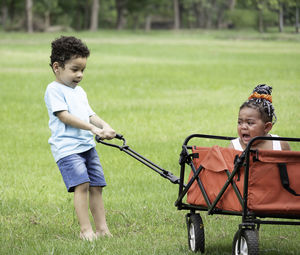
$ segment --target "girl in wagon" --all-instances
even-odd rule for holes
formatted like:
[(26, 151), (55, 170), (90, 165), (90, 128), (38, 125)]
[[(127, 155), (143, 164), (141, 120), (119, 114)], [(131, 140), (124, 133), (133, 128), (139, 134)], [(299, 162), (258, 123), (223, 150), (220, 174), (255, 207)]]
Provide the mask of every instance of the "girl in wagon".
[[(262, 84), (260, 85), (256, 86), (249, 98), (240, 106), (238, 118), (238, 122), (237, 129), (239, 137), (231, 141), (229, 147), (238, 150), (243, 151), (252, 138), (259, 136), (266, 136), (279, 137), (276, 135), (268, 134), (271, 130), (277, 119), (274, 108), (272, 104), (272, 87)], [(291, 150), (289, 145), (287, 141), (269, 140), (258, 140), (253, 143), (252, 149), (279, 150)]]

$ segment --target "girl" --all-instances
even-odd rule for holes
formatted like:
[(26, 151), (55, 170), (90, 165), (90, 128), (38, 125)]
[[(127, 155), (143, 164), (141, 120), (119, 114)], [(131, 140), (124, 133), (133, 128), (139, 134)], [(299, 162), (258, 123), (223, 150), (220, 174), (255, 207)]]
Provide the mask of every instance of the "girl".
[[(259, 136), (271, 136), (275, 137), (278, 135), (274, 135), (268, 134), (271, 130), (277, 119), (274, 110), (272, 103), (272, 98), (271, 94), (272, 90), (272, 87), (263, 84), (255, 87), (252, 93), (246, 102), (241, 105), (239, 112), (237, 129), (239, 137), (231, 141), (229, 147), (238, 150), (243, 151), (252, 138)], [(253, 143), (252, 149), (279, 150), (291, 150), (289, 145), (286, 141), (264, 140), (258, 140)]]

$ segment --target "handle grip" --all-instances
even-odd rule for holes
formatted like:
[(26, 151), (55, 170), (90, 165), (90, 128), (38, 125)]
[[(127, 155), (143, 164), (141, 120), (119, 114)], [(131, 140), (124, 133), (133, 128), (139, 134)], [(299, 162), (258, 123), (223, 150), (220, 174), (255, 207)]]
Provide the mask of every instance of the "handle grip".
[(121, 140), (123, 139), (123, 135), (119, 134), (116, 134), (115, 138)]
[[(124, 138), (122, 137), (124, 136), (120, 134), (116, 134), (114, 138), (116, 139), (123, 140)], [(103, 141), (103, 140), (100, 136), (96, 135), (95, 138), (95, 139), (98, 143)]]

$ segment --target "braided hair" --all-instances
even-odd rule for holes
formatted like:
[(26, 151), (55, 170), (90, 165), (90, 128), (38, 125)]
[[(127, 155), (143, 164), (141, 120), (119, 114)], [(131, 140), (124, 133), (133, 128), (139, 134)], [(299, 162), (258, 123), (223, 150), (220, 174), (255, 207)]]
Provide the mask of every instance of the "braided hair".
[(272, 104), (272, 97), (271, 95), (272, 91), (272, 87), (269, 86), (265, 84), (261, 84), (257, 86), (256, 86), (247, 101), (246, 101), (240, 106), (240, 110), (244, 108), (244, 107), (248, 107), (253, 109), (257, 109), (259, 111), (264, 122), (270, 122), (274, 125), (277, 120), (277, 118), (275, 114), (275, 110)]

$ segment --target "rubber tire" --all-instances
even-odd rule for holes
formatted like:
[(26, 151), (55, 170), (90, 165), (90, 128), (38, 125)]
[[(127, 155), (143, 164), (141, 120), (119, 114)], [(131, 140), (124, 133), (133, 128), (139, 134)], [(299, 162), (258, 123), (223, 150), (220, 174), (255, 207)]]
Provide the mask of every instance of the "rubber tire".
[[(258, 232), (255, 230), (247, 229), (243, 229), (241, 233), (241, 250), (240, 255), (258, 255), (259, 253), (259, 243)], [(232, 255), (238, 255), (237, 249), (238, 247), (238, 239), (239, 231), (237, 231), (235, 235), (233, 240), (232, 251)]]
[(193, 250), (191, 251), (196, 252), (201, 251), (201, 253), (204, 253), (205, 247), (205, 242), (204, 227), (202, 219), (200, 215), (201, 214), (193, 214), (189, 217), (187, 225), (188, 224), (187, 229), (188, 227), (188, 242), (190, 250)]

